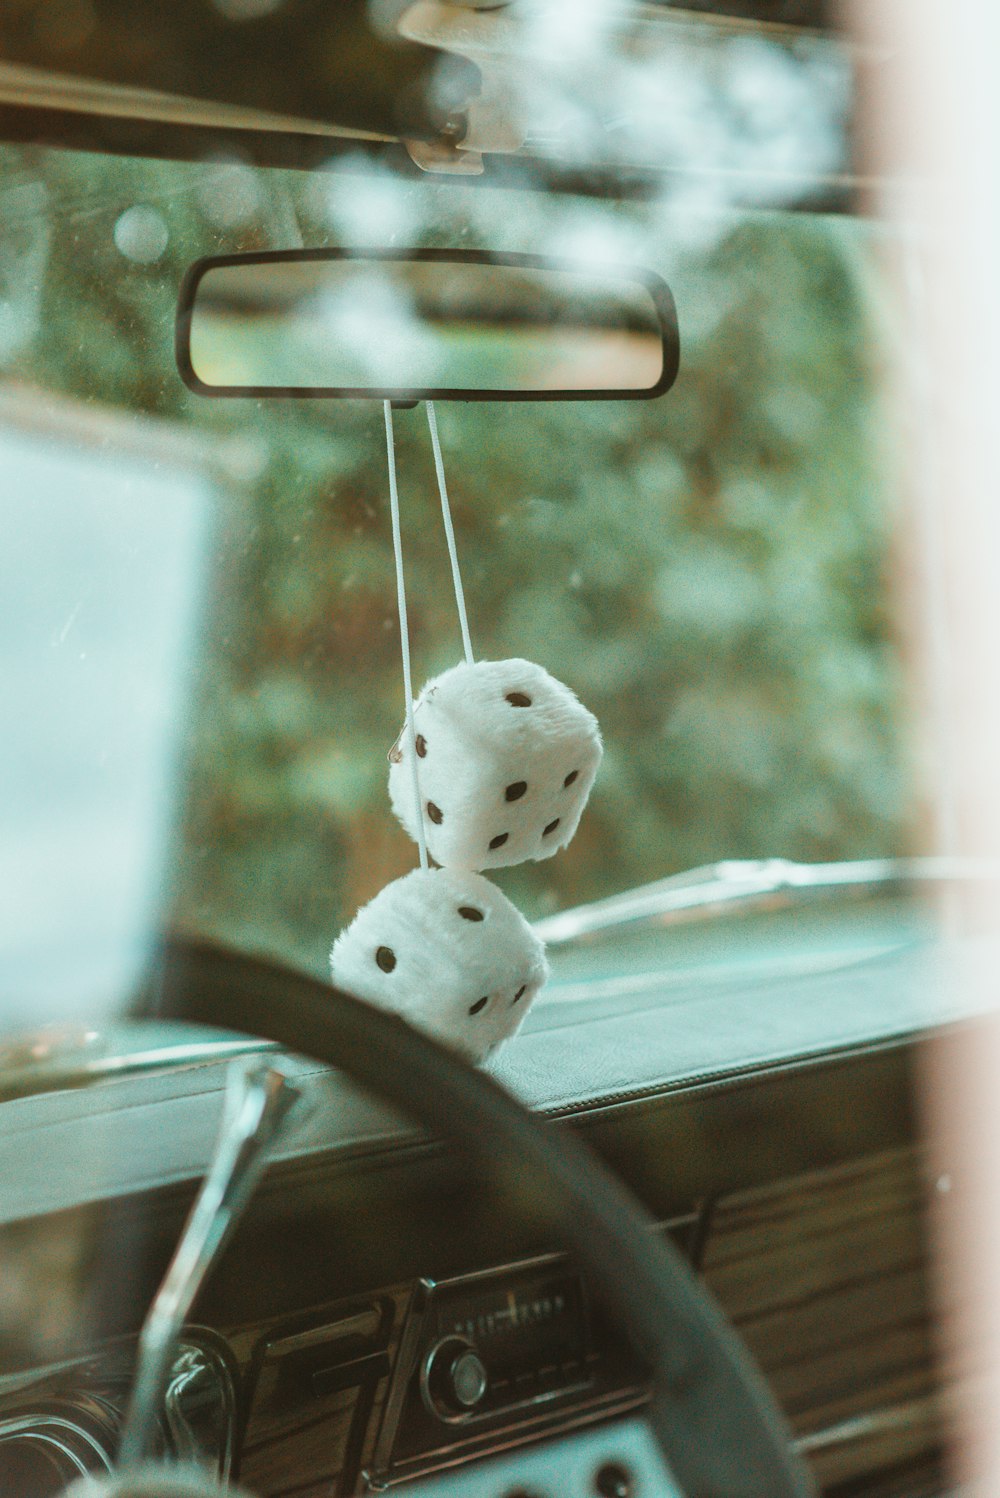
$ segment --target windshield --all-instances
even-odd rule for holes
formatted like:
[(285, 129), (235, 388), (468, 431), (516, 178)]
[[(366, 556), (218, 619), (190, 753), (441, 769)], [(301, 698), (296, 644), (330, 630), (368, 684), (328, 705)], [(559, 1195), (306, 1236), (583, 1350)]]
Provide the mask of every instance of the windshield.
[[(7, 475), (2, 511), (0, 633), (8, 722), (0, 749), (0, 865), (8, 986), (31, 1015), (70, 985), (93, 997), (128, 978), (151, 928), (171, 925), (326, 974), (331, 939), (361, 904), (415, 863), (414, 846), (389, 813), (385, 777), (404, 711), (381, 406), (373, 401), (206, 400), (184, 389), (173, 358), (173, 320), (181, 277), (203, 254), (312, 245), (435, 245), (593, 257), (649, 267), (668, 281), (678, 306), (682, 368), (673, 391), (656, 401), (443, 405), (438, 413), (476, 657), (535, 659), (571, 687), (602, 723), (606, 757), (576, 838), (560, 858), (495, 871), (495, 880), (532, 920), (721, 858), (869, 859), (901, 851), (906, 803), (897, 652), (886, 606), (890, 478), (879, 383), (890, 316), (878, 230), (849, 215), (742, 208), (673, 190), (633, 200), (399, 175), (359, 156), (307, 173), (230, 162), (178, 162), (9, 146), (0, 148), (0, 457)], [(462, 658), (423, 410), (395, 415), (415, 686)]]

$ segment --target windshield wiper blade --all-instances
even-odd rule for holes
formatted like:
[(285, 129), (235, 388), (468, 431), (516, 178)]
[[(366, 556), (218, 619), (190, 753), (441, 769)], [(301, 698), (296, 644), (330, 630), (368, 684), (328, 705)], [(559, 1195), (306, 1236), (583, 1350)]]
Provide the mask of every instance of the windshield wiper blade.
[(970, 879), (1000, 879), (1000, 865), (996, 861), (947, 857), (873, 859), (822, 863), (803, 863), (781, 858), (719, 861), (650, 883), (600, 901), (574, 907), (533, 923), (535, 932), (549, 945), (603, 933), (644, 920), (659, 924), (683, 920), (689, 911), (703, 914), (712, 908), (746, 905), (783, 893), (791, 899), (801, 894), (839, 888), (860, 888)]

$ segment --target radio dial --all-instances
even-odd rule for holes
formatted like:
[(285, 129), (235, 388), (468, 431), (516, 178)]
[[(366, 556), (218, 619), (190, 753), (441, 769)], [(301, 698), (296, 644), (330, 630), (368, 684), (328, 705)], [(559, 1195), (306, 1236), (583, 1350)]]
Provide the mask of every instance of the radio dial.
[(440, 1418), (451, 1419), (471, 1412), (482, 1402), (488, 1388), (488, 1375), (485, 1366), (474, 1345), (463, 1337), (449, 1336), (438, 1342), (429, 1352), (425, 1360), (421, 1383), (425, 1403), (430, 1411)]

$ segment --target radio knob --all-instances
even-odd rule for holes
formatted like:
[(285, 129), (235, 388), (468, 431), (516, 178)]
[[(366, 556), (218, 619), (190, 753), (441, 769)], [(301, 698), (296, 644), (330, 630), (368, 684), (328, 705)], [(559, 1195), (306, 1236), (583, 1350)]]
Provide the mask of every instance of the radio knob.
[(487, 1370), (474, 1345), (463, 1338), (450, 1336), (438, 1342), (426, 1356), (421, 1378), (421, 1387), (425, 1403), (431, 1413), (444, 1418), (454, 1417), (471, 1412), (484, 1398), (488, 1385)]

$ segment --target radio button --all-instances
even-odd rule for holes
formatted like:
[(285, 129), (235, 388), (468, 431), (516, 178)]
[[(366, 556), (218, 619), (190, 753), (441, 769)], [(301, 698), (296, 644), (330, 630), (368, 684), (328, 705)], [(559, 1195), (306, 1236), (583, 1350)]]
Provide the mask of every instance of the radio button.
[(462, 1337), (450, 1336), (438, 1342), (425, 1357), (420, 1383), (425, 1405), (433, 1415), (447, 1419), (469, 1413), (481, 1403), (489, 1387), (487, 1370), (475, 1347)]
[(485, 1395), (488, 1379), (485, 1367), (481, 1359), (474, 1349), (470, 1348), (457, 1356), (451, 1366), (451, 1383), (455, 1399), (464, 1408), (470, 1409), (475, 1407)]

